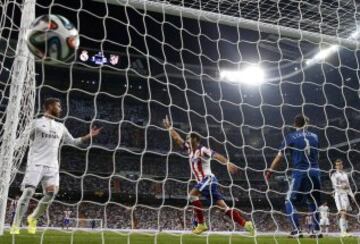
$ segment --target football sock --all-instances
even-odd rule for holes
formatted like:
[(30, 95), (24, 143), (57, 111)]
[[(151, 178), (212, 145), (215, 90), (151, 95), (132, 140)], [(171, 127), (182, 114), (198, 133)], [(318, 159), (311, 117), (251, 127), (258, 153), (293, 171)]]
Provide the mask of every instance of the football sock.
[(26, 213), (28, 206), (30, 200), (35, 191), (33, 187), (28, 187), (26, 188), (25, 188), (18, 202), (14, 219), (13, 225), (20, 227), (21, 222), (25, 213)]
[(192, 202), (192, 204), (194, 207), (194, 211), (195, 213), (199, 224), (203, 224), (204, 223), (204, 219), (202, 207), (202, 204), (200, 200), (196, 200)]
[(50, 204), (53, 200), (55, 196), (56, 195), (52, 192), (49, 192), (44, 195), (39, 202), (36, 208), (31, 215), (32, 218), (37, 219), (41, 216), (43, 215), (43, 214), (47, 209)]
[(243, 227), (244, 226), (246, 221), (241, 215), (239, 212), (239, 211), (233, 209), (229, 209), (225, 211), (225, 214), (230, 217), (230, 218), (241, 226)]

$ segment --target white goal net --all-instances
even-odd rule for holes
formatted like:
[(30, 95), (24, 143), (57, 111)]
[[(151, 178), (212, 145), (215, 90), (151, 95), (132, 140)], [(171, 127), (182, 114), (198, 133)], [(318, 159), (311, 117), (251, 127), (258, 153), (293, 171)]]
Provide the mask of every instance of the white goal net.
[[(268, 182), (264, 180), (264, 176), (287, 134), (295, 130), (293, 123), (294, 117), (301, 113), (310, 118), (308, 130), (319, 135), (319, 162), (322, 182), (320, 203), (327, 202), (330, 209), (330, 232), (339, 232), (337, 209), (333, 196), (334, 191), (330, 178), (336, 158), (342, 159), (354, 196), (347, 218), (347, 230), (354, 232), (359, 229), (359, 211), (357, 203), (360, 172), (360, 126), (359, 53), (358, 5), (355, 1), (236, 0), (208, 1), (196, 0), (81, 0), (77, 1), (43, 0), (34, 1), (2, 0), (0, 6), (2, 12), (0, 24), (0, 172), (1, 194), (8, 196), (4, 225), (10, 225), (12, 217), (11, 201), (21, 194), (20, 185), (25, 172), (28, 137), (24, 128), (34, 118), (42, 115), (41, 103), (48, 97), (60, 98), (64, 109), (60, 119), (75, 137), (85, 135), (92, 126), (103, 127), (100, 135), (83, 147), (62, 144), (60, 151), (60, 189), (53, 204), (38, 223), (46, 229), (63, 227), (64, 210), (72, 211), (71, 218), (97, 220), (101, 225), (101, 231), (123, 230), (112, 234), (109, 238), (130, 237), (123, 243), (132, 243), (130, 236), (136, 232), (151, 232), (155, 237), (148, 242), (168, 237), (158, 234), (164, 232), (180, 233), (179, 243), (192, 243), (182, 236), (192, 231), (193, 207), (189, 199), (189, 193), (197, 183), (187, 156), (163, 126), (162, 120), (168, 115), (174, 128), (184, 139), (189, 132), (199, 133), (203, 145), (224, 156), (239, 167), (237, 174), (230, 174), (226, 167), (213, 160), (210, 168), (219, 181), (218, 188), (228, 206), (239, 211), (246, 220), (252, 221), (258, 234), (268, 233), (276, 239), (278, 235), (292, 231), (292, 225), (285, 210), (285, 200), (291, 184), (292, 161), (289, 154)], [(34, 8), (36, 16), (44, 14), (59, 14), (69, 19), (79, 30), (81, 40), (76, 60), (68, 65), (56, 65), (33, 61), (24, 44), (23, 34), (34, 15)], [(202, 196), (204, 215), (209, 230), (204, 243), (211, 243), (212, 232), (246, 234), (241, 226), (224, 215), (223, 210), (208, 201)], [(308, 230), (304, 219), (309, 213), (305, 206), (297, 208), (304, 233)], [(226, 235), (224, 244), (238, 240)], [(35, 195), (30, 204), (30, 210), (34, 207), (38, 199)], [(1, 205), (5, 211), (6, 200)], [(58, 234), (65, 238), (68, 233)], [(54, 234), (46, 231), (42, 235)]]
[(71, 218), (67, 219), (64, 219), (63, 225), (63, 229), (70, 229), (89, 230), (99, 230), (101, 231), (103, 227), (103, 219), (95, 219), (77, 218)]

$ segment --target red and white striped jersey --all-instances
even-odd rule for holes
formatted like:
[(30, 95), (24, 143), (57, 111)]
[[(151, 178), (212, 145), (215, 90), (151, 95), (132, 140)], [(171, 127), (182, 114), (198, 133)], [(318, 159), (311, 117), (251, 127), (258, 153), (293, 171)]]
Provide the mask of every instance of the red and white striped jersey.
[(212, 150), (204, 146), (200, 146), (193, 151), (190, 149), (190, 145), (188, 143), (184, 143), (184, 148), (187, 152), (189, 157), (189, 163), (193, 174), (197, 182), (201, 182), (206, 176), (214, 176), (212, 175), (210, 162), (211, 164), (211, 159), (213, 156), (215, 152)]

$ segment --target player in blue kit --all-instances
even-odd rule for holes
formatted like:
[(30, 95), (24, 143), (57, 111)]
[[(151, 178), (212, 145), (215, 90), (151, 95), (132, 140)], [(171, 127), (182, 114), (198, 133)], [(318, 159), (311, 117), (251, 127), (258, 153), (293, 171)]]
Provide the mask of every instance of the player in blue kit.
[[(312, 215), (314, 227), (318, 237), (323, 237), (319, 233), (319, 214), (317, 208), (321, 205), (320, 200), (320, 188), (321, 190), (319, 163), (318, 162), (319, 141), (318, 136), (314, 133), (307, 131), (306, 126), (310, 120), (302, 115), (297, 115), (294, 120), (294, 124), (296, 131), (290, 133), (286, 136), (279, 149), (279, 152), (273, 161), (270, 168), (265, 173), (266, 180), (269, 180), (272, 174), (280, 165), (284, 158), (291, 165), (292, 171), (292, 178), (285, 201), (285, 206), (286, 212), (290, 219), (293, 230), (289, 236), (296, 237), (302, 237), (296, 206), (307, 204), (309, 211)], [(285, 154), (290, 153), (290, 158)]]

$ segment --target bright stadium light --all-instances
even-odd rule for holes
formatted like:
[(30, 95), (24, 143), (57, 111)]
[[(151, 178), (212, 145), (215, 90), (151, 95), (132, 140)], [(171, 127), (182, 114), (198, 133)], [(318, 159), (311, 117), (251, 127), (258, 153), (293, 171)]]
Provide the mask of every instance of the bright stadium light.
[(337, 45), (333, 45), (328, 48), (322, 50), (318, 53), (312, 58), (306, 61), (306, 64), (309, 65), (310, 65), (316, 62), (322, 61), (329, 56), (334, 53), (339, 49), (339, 46)]
[[(317, 62), (322, 61), (329, 56), (336, 52), (339, 48), (339, 46), (337, 45), (333, 45), (328, 48), (322, 50), (318, 53), (312, 58), (306, 61), (306, 64), (309, 65), (313, 64)], [(354, 32), (346, 39), (352, 40), (355, 40), (359, 38), (360, 36), (360, 30), (358, 30)]]
[(360, 35), (360, 31), (357, 31), (355, 32), (350, 35), (350, 39), (358, 39), (358, 38)]
[(220, 72), (220, 79), (235, 83), (241, 83), (249, 85), (260, 85), (265, 82), (265, 78), (264, 71), (258, 66), (250, 66), (242, 70), (224, 70)]

